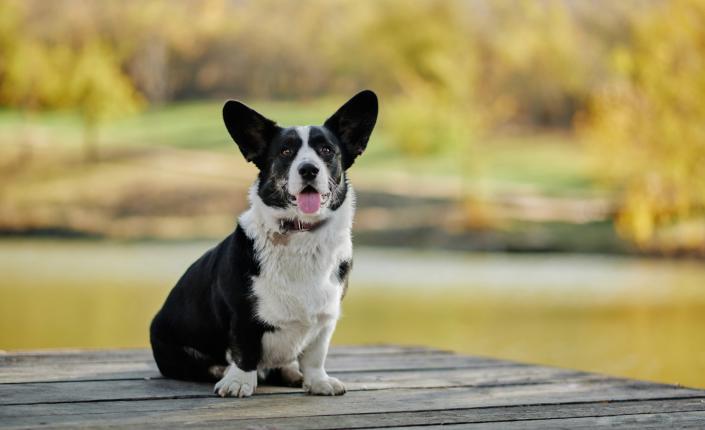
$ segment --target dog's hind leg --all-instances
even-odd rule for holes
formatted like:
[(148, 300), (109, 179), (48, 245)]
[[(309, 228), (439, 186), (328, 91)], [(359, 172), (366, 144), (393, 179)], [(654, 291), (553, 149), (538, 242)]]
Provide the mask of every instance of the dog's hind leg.
[(208, 355), (194, 348), (186, 346), (169, 344), (153, 338), (151, 340), (153, 353), (155, 360), (160, 371), (165, 377), (184, 380), (201, 381), (206, 381), (211, 382), (220, 379), (224, 374), (226, 367), (224, 361), (219, 361)]
[(281, 375), (282, 381), (285, 385), (293, 387), (301, 387), (303, 380), (303, 376), (300, 370), (298, 361), (296, 360), (287, 365), (280, 368), (279, 370)]
[(284, 366), (276, 368), (264, 369), (260, 373), (260, 378), (265, 384), (275, 386), (302, 387), (303, 376), (299, 368), (299, 364), (296, 360)]

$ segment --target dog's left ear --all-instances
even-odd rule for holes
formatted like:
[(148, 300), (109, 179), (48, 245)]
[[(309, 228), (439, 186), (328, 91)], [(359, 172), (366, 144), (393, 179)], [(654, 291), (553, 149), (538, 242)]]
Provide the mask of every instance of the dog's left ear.
[(354, 96), (340, 108), (323, 125), (336, 136), (342, 145), (342, 159), (344, 169), (348, 169), (354, 162), (355, 158), (363, 153), (367, 145), (370, 136), (374, 128), (378, 113), (378, 100), (376, 94), (369, 90), (364, 90)]
[(246, 160), (252, 162), (261, 170), (263, 159), (269, 143), (280, 129), (274, 121), (270, 120), (244, 104), (238, 101), (228, 100), (223, 107), (223, 120), (230, 135), (237, 144)]

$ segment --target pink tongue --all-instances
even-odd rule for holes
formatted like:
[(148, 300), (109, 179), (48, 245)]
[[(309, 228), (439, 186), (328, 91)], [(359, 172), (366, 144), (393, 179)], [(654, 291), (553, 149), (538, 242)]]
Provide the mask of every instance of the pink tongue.
[(316, 192), (306, 192), (298, 195), (297, 203), (299, 207), (303, 213), (310, 214), (317, 212), (320, 208), (321, 203), (320, 194)]

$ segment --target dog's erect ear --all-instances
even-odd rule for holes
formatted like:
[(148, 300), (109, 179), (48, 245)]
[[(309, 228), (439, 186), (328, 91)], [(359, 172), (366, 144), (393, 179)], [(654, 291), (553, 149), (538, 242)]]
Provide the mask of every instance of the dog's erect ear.
[(336, 136), (342, 145), (343, 165), (344, 169), (348, 169), (353, 163), (356, 157), (363, 153), (365, 149), (376, 122), (378, 111), (378, 102), (376, 94), (369, 90), (364, 90), (354, 96), (347, 102), (334, 114), (325, 122), (324, 126)]
[(240, 102), (232, 100), (228, 100), (223, 107), (223, 116), (224, 122), (229, 133), (233, 139), (237, 144), (246, 160), (253, 162), (261, 169), (260, 161), (262, 156), (266, 153), (267, 145), (273, 138), (279, 129), (275, 122), (266, 118), (257, 112)]

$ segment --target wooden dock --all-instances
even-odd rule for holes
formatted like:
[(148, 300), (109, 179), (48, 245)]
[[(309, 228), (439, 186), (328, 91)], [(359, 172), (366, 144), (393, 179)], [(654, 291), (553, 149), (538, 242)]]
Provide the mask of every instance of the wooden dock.
[(220, 398), (212, 394), (212, 384), (190, 383), (164, 379), (160, 376), (148, 350), (74, 351), (0, 354), (0, 428), (81, 427), (182, 428), (276, 429), (303, 428), (312, 429), (437, 427), (509, 429), (598, 428), (705, 428), (705, 391), (603, 376), (597, 374), (477, 357), (463, 356), (436, 350), (390, 346), (340, 347), (333, 349), (328, 359), (328, 370), (347, 384), (348, 393), (340, 397), (318, 397), (303, 395), (300, 389), (261, 386), (254, 397), (244, 399)]

